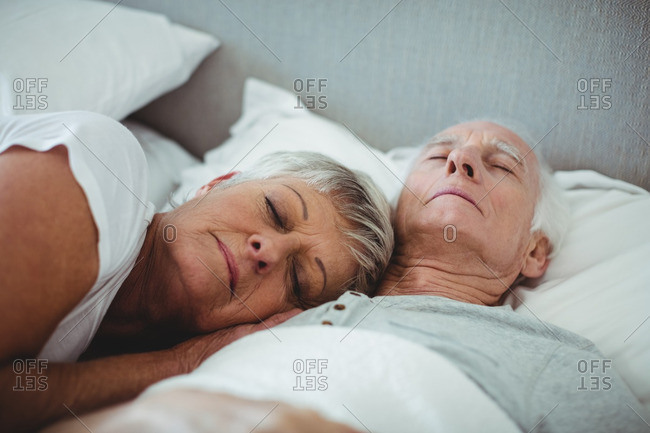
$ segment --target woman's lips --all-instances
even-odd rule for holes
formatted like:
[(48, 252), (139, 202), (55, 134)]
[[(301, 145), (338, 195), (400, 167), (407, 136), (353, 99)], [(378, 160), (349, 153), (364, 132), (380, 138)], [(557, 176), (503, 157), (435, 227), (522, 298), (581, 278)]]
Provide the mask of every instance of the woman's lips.
[(230, 290), (234, 293), (235, 288), (237, 284), (239, 276), (239, 272), (234, 256), (229, 248), (223, 243), (218, 239), (217, 239), (220, 249), (224, 257), (229, 271), (230, 277)]

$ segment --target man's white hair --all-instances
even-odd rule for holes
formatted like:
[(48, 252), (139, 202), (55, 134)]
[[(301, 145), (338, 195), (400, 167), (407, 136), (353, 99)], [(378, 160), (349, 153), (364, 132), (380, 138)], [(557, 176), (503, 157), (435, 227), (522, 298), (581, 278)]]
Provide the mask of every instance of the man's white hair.
[(533, 218), (531, 224), (531, 234), (540, 231), (548, 237), (551, 248), (549, 258), (555, 257), (559, 251), (564, 240), (570, 220), (569, 208), (563, 191), (553, 176), (552, 170), (540, 154), (536, 154), (539, 163), (538, 190), (538, 195)]

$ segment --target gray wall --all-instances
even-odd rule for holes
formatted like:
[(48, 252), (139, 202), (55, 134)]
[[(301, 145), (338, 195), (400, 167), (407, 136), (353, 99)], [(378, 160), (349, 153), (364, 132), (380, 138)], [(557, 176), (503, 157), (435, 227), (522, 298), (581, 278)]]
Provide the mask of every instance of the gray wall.
[[(319, 112), (327, 117), (344, 122), (370, 144), (382, 149), (419, 143), (442, 128), (459, 121), (480, 117), (513, 119), (527, 125), (539, 150), (556, 169), (590, 168), (650, 188), (650, 144), (649, 108), (650, 10), (648, 2), (596, 1), (464, 0), (316, 1), (202, 0), (127, 0), (121, 4), (164, 13), (174, 21), (215, 34), (224, 43), (217, 53), (208, 59), (187, 85), (142, 110), (135, 116), (181, 141), (197, 155), (228, 137), (227, 128), (240, 115), (242, 83), (246, 76), (256, 76), (291, 90), (295, 79), (327, 79), (327, 86), (322, 93), (311, 91), (313, 95), (326, 97), (327, 107)], [(593, 89), (578, 86), (591, 83), (599, 85)]]

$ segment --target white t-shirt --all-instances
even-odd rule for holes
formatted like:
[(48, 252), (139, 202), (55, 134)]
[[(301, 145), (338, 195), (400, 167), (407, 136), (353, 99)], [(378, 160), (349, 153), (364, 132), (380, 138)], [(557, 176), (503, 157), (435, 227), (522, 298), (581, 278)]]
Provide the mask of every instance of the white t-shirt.
[(46, 151), (58, 145), (63, 145), (67, 148), (69, 164), (74, 177), (85, 193), (98, 233), (99, 269), (97, 279), (91, 289), (79, 303), (58, 325), (38, 356), (53, 362), (75, 362), (92, 340), (113, 298), (133, 267), (144, 241), (146, 230), (154, 214), (154, 207), (147, 199), (147, 166), (144, 153), (135, 137), (120, 123), (103, 115), (87, 112), (65, 112), (48, 114), (0, 117), (0, 154), (13, 145), (19, 145), (38, 151)]

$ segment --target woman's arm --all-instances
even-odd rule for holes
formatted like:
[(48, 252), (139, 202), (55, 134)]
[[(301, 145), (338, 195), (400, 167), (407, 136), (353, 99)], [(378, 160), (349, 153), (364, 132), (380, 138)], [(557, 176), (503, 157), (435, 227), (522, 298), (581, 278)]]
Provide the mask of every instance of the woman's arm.
[(5, 365), (0, 371), (0, 424), (11, 431), (32, 430), (66, 416), (79, 416), (91, 410), (126, 401), (135, 397), (148, 386), (160, 380), (176, 375), (190, 372), (209, 356), (226, 345), (246, 335), (272, 327), (288, 319), (300, 311), (296, 309), (275, 315), (259, 324), (243, 324), (193, 338), (170, 349), (156, 352), (115, 356), (85, 362), (48, 364), (39, 373), (39, 365), (32, 366), (26, 373), (27, 367), (22, 368), (22, 374), (15, 374), (13, 365)]
[[(0, 385), (0, 417), (2, 425), (16, 427), (15, 421), (43, 419), (53, 412), (38, 404), (29, 406), (30, 402), (48, 399), (54, 392), (26, 391), (30, 388), (14, 374), (14, 361), (21, 359), (33, 360), (59, 323), (89, 291), (97, 277), (99, 264), (97, 245), (98, 235), (85, 195), (70, 170), (66, 147), (58, 146), (47, 152), (37, 152), (21, 146), (13, 146), (0, 155), (0, 298)], [(52, 365), (47, 374), (55, 390), (68, 373)], [(75, 387), (84, 386), (78, 382)]]
[(159, 380), (181, 373), (181, 365), (173, 351), (157, 352), (111, 357), (80, 363), (58, 363), (38, 364), (30, 369), (24, 367), (15, 372), (13, 364), (4, 366), (0, 372), (0, 424), (8, 431), (30, 431), (67, 415), (78, 415), (88, 411), (134, 398), (149, 385)]
[(236, 433), (255, 431), (261, 433), (291, 433), (295, 432), (326, 433), (359, 433), (349, 427), (325, 419), (313, 411), (294, 407), (282, 402), (252, 400), (236, 397), (232, 395), (195, 390), (175, 389), (150, 395), (127, 404), (116, 406), (75, 419), (64, 421), (48, 428), (42, 433), (55, 433), (60, 432), (71, 433), (92, 431), (98, 433), (141, 433), (145, 432), (174, 433), (178, 431)]
[(20, 356), (29, 357), (37, 354), (59, 323), (89, 291), (97, 277), (99, 265), (97, 245), (98, 236), (90, 210), (83, 191), (76, 181), (68, 165), (67, 150), (60, 145), (47, 152), (36, 152), (17, 145), (0, 154), (0, 271), (0, 362), (9, 362)]

